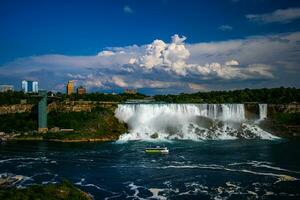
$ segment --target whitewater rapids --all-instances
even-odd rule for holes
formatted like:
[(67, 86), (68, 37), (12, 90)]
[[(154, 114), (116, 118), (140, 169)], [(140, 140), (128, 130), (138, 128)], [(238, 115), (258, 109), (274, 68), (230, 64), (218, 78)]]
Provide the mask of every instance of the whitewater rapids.
[[(216, 140), (241, 138), (250, 139), (258, 138), (263, 139), (275, 139), (277, 137), (263, 130), (256, 125), (254, 121), (246, 120), (244, 104), (119, 104), (116, 110), (115, 115), (120, 121), (128, 124), (129, 132), (120, 136), (119, 141), (138, 140), (159, 140), (172, 139), (195, 140), (203, 140), (212, 139)], [(267, 116), (265, 103), (260, 107), (260, 114), (259, 119), (263, 119)]]

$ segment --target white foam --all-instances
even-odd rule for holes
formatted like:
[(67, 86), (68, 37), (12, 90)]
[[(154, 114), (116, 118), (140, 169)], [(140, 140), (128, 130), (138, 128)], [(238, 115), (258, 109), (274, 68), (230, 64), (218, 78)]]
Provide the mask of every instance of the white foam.
[(200, 164), (196, 164), (194, 165), (170, 165), (158, 167), (155, 168), (162, 169), (167, 169), (171, 168), (180, 169), (202, 169), (221, 170), (234, 172), (238, 172), (250, 174), (262, 176), (269, 176), (274, 178), (277, 180), (273, 183), (277, 183), (283, 181), (293, 181), (300, 180), (297, 178), (289, 175), (283, 174), (272, 173), (266, 172), (259, 172), (252, 170), (244, 169), (240, 169), (230, 168), (220, 165), (211, 164), (211, 165)]
[(85, 179), (83, 177), (79, 182), (73, 183), (76, 185), (78, 185), (84, 187), (92, 187), (97, 189), (98, 190), (107, 192), (112, 194), (116, 194), (116, 193), (105, 189), (97, 185), (90, 183), (85, 183)]
[(132, 198), (141, 200), (145, 200), (145, 198), (142, 198), (138, 196), (139, 194), (139, 188), (143, 188), (143, 187), (135, 185), (132, 181), (128, 186), (130, 189), (130, 190), (134, 191), (134, 194), (132, 195), (127, 195), (126, 199), (127, 198)]
[(164, 189), (155, 188), (151, 188), (148, 190), (152, 193), (152, 197), (151, 195), (150, 200), (152, 198), (162, 200), (168, 199), (167, 198), (161, 195), (159, 195), (159, 193), (164, 191)]
[(50, 160), (45, 157), (32, 158), (30, 157), (18, 157), (16, 158), (12, 158), (0, 160), (0, 163), (12, 162), (21, 161), (31, 161), (29, 160), (36, 161), (48, 161)]
[(199, 141), (208, 139), (225, 140), (241, 138), (253, 139), (251, 138), (272, 139), (277, 138), (259, 128), (255, 124), (250, 125), (245, 118), (245, 110), (243, 104), (120, 104), (116, 110), (115, 115), (119, 120), (128, 124), (130, 131), (120, 136), (119, 141), (120, 142), (131, 140), (140, 140), (155, 141), (170, 140), (174, 139)]
[(232, 166), (245, 165), (249, 165), (253, 167), (260, 168), (266, 168), (278, 171), (282, 171), (287, 172), (300, 174), (300, 172), (298, 171), (290, 170), (274, 166), (271, 166), (272, 163), (263, 161), (248, 161), (248, 162), (232, 163), (228, 165)]
[(122, 196), (122, 194), (116, 194), (118, 195), (114, 195), (107, 197), (105, 197), (104, 200), (114, 199)]

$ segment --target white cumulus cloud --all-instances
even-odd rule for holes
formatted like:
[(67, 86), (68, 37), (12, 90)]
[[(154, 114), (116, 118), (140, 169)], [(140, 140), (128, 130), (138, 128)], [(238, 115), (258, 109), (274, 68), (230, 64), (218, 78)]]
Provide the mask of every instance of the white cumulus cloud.
[(172, 71), (179, 75), (186, 75), (186, 69), (188, 66), (186, 63), (186, 61), (190, 55), (189, 51), (186, 48), (184, 44), (186, 37), (179, 37), (177, 34), (172, 37), (172, 42), (168, 44), (161, 40), (156, 40), (150, 44), (146, 46), (146, 50), (145, 55), (142, 55), (140, 59), (136, 60), (136, 64), (142, 67), (149, 69), (156, 67), (158, 67), (168, 71)]
[(99, 51), (98, 56), (111, 56), (115, 55), (115, 52), (111, 51), (110, 51), (105, 50), (100, 52)]
[(122, 78), (117, 76), (113, 76), (112, 79), (113, 83), (115, 83), (115, 85), (123, 88), (128, 87), (128, 85)]
[(238, 61), (234, 60), (229, 60), (231, 61), (227, 61), (225, 64), (225, 65), (230, 66), (235, 66), (239, 65)]

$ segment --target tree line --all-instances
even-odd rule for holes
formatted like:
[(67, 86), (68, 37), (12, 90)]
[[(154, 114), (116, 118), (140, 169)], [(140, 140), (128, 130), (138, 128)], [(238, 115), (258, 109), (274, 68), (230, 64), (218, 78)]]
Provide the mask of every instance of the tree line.
[[(273, 103), (275, 104), (284, 103), (300, 102), (300, 89), (296, 88), (287, 88), (282, 87), (276, 88), (249, 89), (226, 91), (218, 91), (200, 92), (189, 94), (185, 93), (175, 94), (157, 95), (153, 96), (154, 100), (169, 103), (239, 103), (250, 102)], [(82, 100), (87, 101), (101, 101), (120, 102), (124, 102), (129, 99), (143, 99), (149, 97), (149, 96), (140, 93), (134, 94), (128, 94), (124, 93), (120, 94), (107, 94), (98, 92), (94, 93), (89, 93), (81, 95), (76, 94), (68, 95), (60, 93), (55, 93), (49, 92), (47, 96), (52, 96), (57, 97), (57, 101), (63, 101), (67, 100), (74, 101)], [(31, 94), (25, 94), (22, 92), (10, 92), (6, 92), (0, 93), (0, 105), (4, 105), (19, 104), (23, 98), (28, 103), (37, 103), (38, 99)]]
[(278, 88), (274, 88), (270, 89), (265, 88), (261, 89), (250, 89), (227, 91), (220, 91), (200, 92), (189, 94), (182, 93), (177, 95), (157, 95), (154, 97), (156, 101), (163, 101), (169, 103), (243, 103), (248, 102), (271, 103), (275, 104), (284, 103), (300, 102), (300, 89), (294, 88), (287, 88), (282, 87)]

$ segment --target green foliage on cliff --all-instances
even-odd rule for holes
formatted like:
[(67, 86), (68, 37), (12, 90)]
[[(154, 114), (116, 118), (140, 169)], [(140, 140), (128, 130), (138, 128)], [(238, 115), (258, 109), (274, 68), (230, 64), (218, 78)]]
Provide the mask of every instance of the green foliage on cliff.
[(287, 125), (299, 125), (300, 121), (300, 113), (277, 113), (273, 118), (274, 122), (276, 122), (276, 124)]
[(69, 199), (76, 200), (91, 200), (92, 198), (88, 195), (75, 187), (74, 186), (74, 185), (66, 181), (62, 183), (57, 185), (53, 184), (45, 185), (34, 185), (24, 189), (18, 189), (14, 188), (8, 189), (0, 189), (0, 199), (3, 200), (42, 200), (40, 199), (47, 200), (65, 200)]
[(10, 91), (6, 91), (8, 92), (0, 92), (0, 105), (6, 105), (19, 104), (22, 99), (26, 99), (27, 103), (36, 103), (37, 101), (37, 99), (36, 99), (29, 94), (24, 94), (26, 93), (15, 91), (17, 92)]
[(292, 88), (286, 88), (280, 87), (282, 88), (278, 88), (266, 89), (267, 88), (260, 89), (249, 89), (229, 91), (222, 91), (200, 92), (192, 94), (184, 94), (184, 93), (177, 95), (156, 95), (155, 98), (156, 101), (162, 101), (170, 103), (234, 103), (253, 102), (257, 102), (272, 103), (276, 104), (283, 103), (300, 102), (300, 89)]
[(260, 126), (265, 130), (280, 137), (288, 137), (299, 136), (299, 132), (300, 128), (299, 126), (300, 118), (300, 113), (283, 113), (277, 112), (279, 113), (275, 113), (272, 117), (267, 120), (261, 121)]
[[(114, 116), (114, 108), (95, 107), (91, 112), (65, 112), (55, 111), (48, 114), (48, 128), (56, 127), (63, 128), (72, 129), (76, 130), (76, 133), (50, 133), (43, 135), (44, 139), (74, 139), (89, 138), (110, 137), (117, 138), (121, 134), (127, 131), (127, 127), (124, 123), (120, 123)], [(25, 132), (32, 131), (37, 129), (37, 113), (17, 113), (15, 114), (11, 114), (1, 115), (0, 130), (8, 133), (13, 132)], [(23, 134), (19, 137), (26, 138), (35, 137), (39, 137), (42, 135), (35, 133), (31, 134)]]
[(36, 130), (37, 128), (37, 114), (31, 113), (16, 113), (12, 114), (0, 115), (0, 131), (8, 132), (21, 131), (27, 131)]
[(48, 119), (48, 128), (56, 127), (65, 128), (70, 128), (78, 131), (74, 133), (49, 133), (44, 136), (45, 139), (79, 139), (88, 138), (95, 139), (104, 137), (118, 138), (119, 135), (127, 131), (127, 127), (124, 123), (120, 123), (114, 116), (114, 112), (112, 109), (101, 107), (96, 107), (90, 112), (67, 112), (69, 113), (61, 112), (50, 112)]

